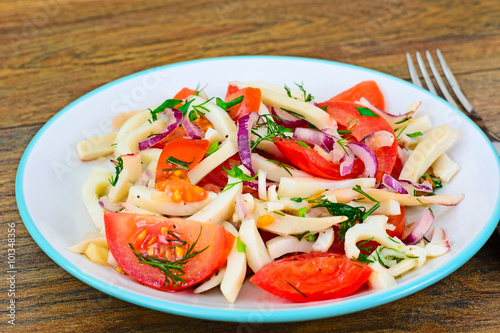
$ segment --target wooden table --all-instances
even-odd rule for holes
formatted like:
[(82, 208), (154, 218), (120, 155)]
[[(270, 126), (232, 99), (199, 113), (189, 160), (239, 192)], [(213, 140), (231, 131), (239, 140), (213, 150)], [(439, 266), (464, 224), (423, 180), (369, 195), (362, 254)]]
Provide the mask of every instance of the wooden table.
[(22, 331), (99, 331), (148, 330), (173, 332), (218, 330), (224, 332), (285, 331), (310, 332), (351, 331), (500, 331), (500, 257), (488, 243), (466, 264), (448, 277), (428, 288), (403, 299), (370, 310), (335, 318), (290, 324), (264, 324), (226, 323), (186, 318), (154, 311), (121, 301), (94, 289), (76, 279), (49, 259), (27, 232), (17, 210), (14, 186), (17, 166), (26, 146), (42, 125), (67, 104), (97, 87), (128, 74), (161, 65), (199, 58), (238, 55), (284, 55), (328, 59), (367, 67), (409, 80), (404, 52), (440, 48), (471, 101), (493, 131), (500, 134), (500, 3), (496, 0), (461, 1), (457, 0), (439, 1), (368, 0), (356, 1), (266, 1), (262, 0), (176, 1), (17, 0), (0, 2), (0, 144), (2, 155), (0, 166), (0, 205), (2, 249), (1, 318), (2, 331), (7, 328), (8, 285), (6, 281), (7, 231), (9, 222), (16, 225), (16, 328)]

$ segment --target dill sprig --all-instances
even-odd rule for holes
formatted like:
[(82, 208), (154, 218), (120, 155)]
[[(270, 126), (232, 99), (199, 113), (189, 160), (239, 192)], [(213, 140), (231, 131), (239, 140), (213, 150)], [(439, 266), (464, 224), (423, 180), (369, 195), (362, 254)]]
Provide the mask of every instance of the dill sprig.
[(353, 187), (353, 190), (365, 196), (366, 198), (375, 203), (375, 205), (368, 210), (363, 216), (362, 219), (364, 220), (370, 215), (377, 209), (379, 208), (381, 203), (380, 202), (376, 200), (361, 189), (360, 185), (355, 185), (357, 186)]
[(112, 186), (116, 186), (117, 182), (119, 178), (119, 174), (120, 174), (124, 167), (123, 165), (123, 161), (121, 157), (119, 157), (115, 160), (117, 161), (113, 161), (115, 168), (115, 175), (113, 178), (109, 179), (108, 180)]
[(196, 240), (188, 248), (185, 255), (182, 258), (172, 261), (140, 253), (135, 249), (131, 243), (128, 244), (134, 254), (138, 259), (140, 263), (146, 264), (150, 266), (158, 268), (165, 276), (165, 280), (162, 289), (170, 285), (176, 289), (185, 283), (183, 277), (185, 273), (184, 271), (184, 267), (188, 261), (207, 249), (211, 245), (208, 245), (200, 251), (193, 251), (198, 242), (202, 232), (202, 227), (200, 227), (200, 232)]
[(293, 130), (286, 128), (281, 125), (276, 124), (272, 119), (273, 118), (282, 119), (278, 117), (270, 114), (263, 114), (265, 115), (260, 115), (256, 123), (255, 128), (266, 127), (266, 135), (263, 136), (258, 133), (252, 129), (252, 133), (258, 137), (256, 141), (252, 145), (251, 150), (258, 146), (262, 141), (274, 141), (271, 139), (278, 137), (286, 137), (285, 133), (293, 132)]
[(162, 169), (162, 171), (169, 171), (181, 169), (188, 171), (190, 170), (190, 167), (189, 167), (194, 161), (194, 159), (190, 162), (180, 160), (172, 156), (169, 156), (166, 160), (166, 162), (172, 164), (176, 166), (176, 168)]
[(268, 159), (266, 160), (276, 165), (281, 168), (283, 168), (290, 176), (294, 176), (293, 175), (289, 169), (289, 168), (294, 169), (294, 168), (288, 165), (285, 165), (283, 162), (271, 159)]

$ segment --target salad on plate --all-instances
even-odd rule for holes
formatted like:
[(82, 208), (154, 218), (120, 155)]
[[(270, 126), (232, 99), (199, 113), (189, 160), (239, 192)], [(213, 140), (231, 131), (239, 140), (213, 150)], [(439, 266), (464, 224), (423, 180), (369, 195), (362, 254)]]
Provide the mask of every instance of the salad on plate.
[(94, 263), (112, 267), (145, 285), (159, 290), (174, 292), (190, 288), (197, 294), (218, 287), (229, 303), (234, 303), (246, 278), (256, 286), (274, 295), (293, 302), (310, 302), (344, 297), (366, 288), (375, 289), (389, 288), (397, 283), (397, 278), (424, 265), (428, 259), (446, 254), (450, 248), (446, 233), (434, 219), (433, 205), (455, 206), (464, 198), (463, 194), (439, 195), (439, 188), (446, 185), (459, 170), (459, 166), (445, 153), (461, 133), (445, 124), (435, 127), (428, 116), (418, 111), (426, 106), (417, 101), (404, 110), (385, 110), (384, 96), (375, 81), (364, 81), (322, 102), (317, 101), (301, 84), (279, 85), (257, 81), (229, 82), (225, 98), (209, 97), (202, 88), (184, 88), (158, 106), (119, 114), (113, 120), (111, 133), (86, 139), (78, 143), (78, 154), (82, 161), (101, 159), (113, 167), (93, 167), (82, 188), (82, 199), (96, 229), (68, 250), (84, 254)]

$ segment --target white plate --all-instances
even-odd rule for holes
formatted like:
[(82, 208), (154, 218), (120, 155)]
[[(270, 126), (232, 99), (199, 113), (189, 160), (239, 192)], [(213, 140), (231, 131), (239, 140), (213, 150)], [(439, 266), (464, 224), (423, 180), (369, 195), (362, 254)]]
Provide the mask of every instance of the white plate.
[[(131, 75), (105, 85), (83, 96), (60, 111), (33, 138), (22, 158), (16, 180), (16, 196), (22, 219), (35, 241), (56, 263), (79, 279), (108, 294), (135, 304), (166, 312), (205, 319), (246, 322), (272, 322), (305, 320), (335, 316), (362, 310), (402, 298), (434, 283), (457, 269), (473, 256), (487, 240), (500, 218), (499, 199), (499, 159), (485, 135), (465, 116), (443, 100), (402, 80), (378, 72), (349, 65), (314, 59), (258, 56), (246, 56), (200, 60), (164, 66)], [(447, 154), (462, 167), (456, 177), (439, 192), (460, 194), (465, 193), (466, 197), (456, 208), (435, 207), (436, 224), (443, 227), (450, 237), (451, 251), (442, 257), (430, 260), (423, 267), (400, 278), (397, 286), (381, 291), (368, 291), (338, 300), (301, 304), (289, 303), (260, 290), (247, 281), (234, 305), (229, 305), (218, 290), (195, 296), (189, 291), (177, 293), (164, 293), (141, 285), (130, 278), (119, 274), (111, 268), (91, 263), (83, 256), (68, 252), (67, 248), (81, 240), (86, 232), (95, 230), (88, 216), (80, 196), (81, 187), (93, 165), (103, 165), (97, 162), (80, 162), (76, 154), (76, 143), (89, 136), (108, 133), (113, 116), (122, 111), (145, 108), (160, 103), (184, 86), (192, 87), (208, 85), (205, 90), (212, 96), (224, 96), (228, 81), (250, 79), (290, 85), (300, 81), (320, 102), (364, 80), (376, 80), (386, 99), (387, 110), (394, 113), (403, 113), (412, 101), (423, 100), (422, 114), (429, 114), (435, 126), (446, 123), (462, 132), (461, 136)]]

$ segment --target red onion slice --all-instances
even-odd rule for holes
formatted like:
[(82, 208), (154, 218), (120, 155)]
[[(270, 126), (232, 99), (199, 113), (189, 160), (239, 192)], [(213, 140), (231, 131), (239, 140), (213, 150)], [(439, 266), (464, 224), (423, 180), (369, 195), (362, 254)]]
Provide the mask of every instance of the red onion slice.
[(351, 142), (346, 145), (351, 149), (355, 156), (356, 156), (362, 160), (365, 166), (365, 170), (363, 174), (367, 177), (375, 177), (378, 169), (378, 163), (377, 159), (375, 155), (366, 145), (359, 143)]
[(238, 136), (237, 142), (240, 158), (244, 166), (251, 172), (252, 176), (255, 174), (252, 167), (251, 158), (251, 131), (253, 126), (259, 118), (259, 114), (256, 112), (252, 112), (240, 118), (239, 119), (237, 125), (238, 125), (237, 138)]
[(172, 108), (168, 108), (163, 112), (157, 115), (162, 118), (165, 118), (166, 125), (161, 133), (150, 137), (143, 141), (139, 142), (138, 146), (140, 151), (147, 149), (160, 141), (173, 131), (180, 123), (183, 117), (182, 111)]
[(395, 136), (391, 133), (387, 131), (378, 131), (366, 136), (363, 140), (364, 144), (365, 144), (373, 151), (381, 147), (391, 146), (394, 142)]
[(431, 193), (433, 192), (433, 188), (430, 182), (429, 181), (425, 181), (425, 182), (420, 184), (416, 184), (406, 180), (399, 180), (399, 181), (402, 185), (402, 186), (406, 187), (422, 192)]
[(344, 176), (352, 172), (353, 167), (355, 158), (354, 154), (352, 151), (348, 152), (347, 153), (343, 151), (344, 155), (340, 164), (340, 176)]
[(402, 186), (400, 182), (391, 176), (387, 174), (384, 174), (382, 180), (382, 184), (391, 189), (402, 194), (408, 194), (407, 190)]
[(346, 154), (343, 147), (339, 144), (337, 143), (333, 145), (333, 149), (329, 153), (332, 158), (332, 162), (336, 164), (340, 163), (344, 158)]
[(194, 139), (199, 139), (204, 138), (205, 134), (201, 128), (196, 124), (192, 122), (187, 118), (183, 121), (182, 120), (182, 125), (187, 135)]
[(122, 210), (122, 203), (112, 202), (110, 198), (108, 196), (104, 196), (99, 199), (99, 204), (101, 207), (102, 208), (108, 211), (115, 212)]
[(134, 186), (147, 186), (147, 185), (149, 181), (153, 176), (153, 175), (152, 171), (148, 169), (149, 170), (146, 170), (142, 173), (141, 174), (134, 184)]
[(333, 137), (322, 132), (317, 130), (306, 128), (302, 128), (298, 127), (300, 128), (295, 128), (293, 136), (294, 139), (305, 142), (312, 145), (317, 145), (323, 149), (328, 152), (333, 148), (335, 141)]
[(304, 126), (308, 124), (304, 119), (300, 119), (285, 111), (274, 107), (271, 107), (271, 113), (281, 119), (277, 119), (282, 121), (282, 125), (286, 127), (292, 128)]
[(373, 104), (364, 97), (363, 97), (358, 101), (355, 102), (368, 108), (376, 113), (380, 116), (387, 120), (387, 121), (393, 128), (400, 124), (396, 124), (400, 122), (401, 122), (408, 118), (412, 118), (416, 113), (417, 112), (419, 107), (417, 107), (412, 111), (414, 112), (409, 112), (399, 115), (393, 115), (382, 110), (373, 105)]
[(430, 208), (427, 207), (422, 213), (418, 221), (413, 229), (410, 233), (403, 241), (406, 245), (414, 245), (421, 241), (425, 235), (431, 228), (434, 221), (434, 216)]

